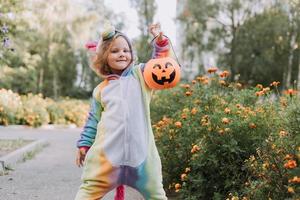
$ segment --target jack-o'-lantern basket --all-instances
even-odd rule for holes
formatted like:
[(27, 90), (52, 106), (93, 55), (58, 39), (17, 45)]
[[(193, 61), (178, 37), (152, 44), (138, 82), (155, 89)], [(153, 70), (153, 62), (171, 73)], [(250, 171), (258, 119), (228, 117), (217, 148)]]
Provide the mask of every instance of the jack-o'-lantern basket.
[(145, 64), (144, 71), (143, 76), (144, 74), (144, 79), (147, 85), (152, 89), (158, 90), (170, 88), (175, 87), (176, 85), (180, 80), (180, 66), (178, 60), (171, 44), (172, 49), (177, 60), (176, 62), (172, 57), (168, 57), (170, 56), (151, 59)]

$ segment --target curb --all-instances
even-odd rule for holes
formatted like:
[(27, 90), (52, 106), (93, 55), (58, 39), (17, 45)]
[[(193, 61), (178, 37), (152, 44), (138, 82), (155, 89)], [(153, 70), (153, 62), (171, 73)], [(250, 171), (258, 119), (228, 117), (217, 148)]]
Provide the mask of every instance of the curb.
[(0, 157), (0, 172), (5, 174), (6, 168), (10, 168), (18, 163), (27, 160), (25, 159), (29, 159), (27, 157), (33, 156), (36, 152), (49, 145), (48, 141), (44, 139), (39, 139), (41, 140), (37, 140), (27, 145), (8, 154), (2, 157)]
[(77, 124), (71, 124), (67, 125), (61, 124), (46, 124), (38, 127), (33, 127), (26, 125), (10, 125), (6, 126), (0, 125), (0, 130), (3, 129), (16, 129), (14, 130), (28, 129), (26, 130), (31, 129), (37, 130), (39, 129), (46, 130), (63, 129), (80, 129), (83, 127), (79, 127), (75, 125)]

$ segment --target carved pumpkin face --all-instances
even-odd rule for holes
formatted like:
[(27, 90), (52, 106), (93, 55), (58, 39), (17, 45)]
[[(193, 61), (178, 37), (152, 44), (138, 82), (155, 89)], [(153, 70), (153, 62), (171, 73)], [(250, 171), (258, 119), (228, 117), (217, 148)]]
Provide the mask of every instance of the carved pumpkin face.
[(145, 67), (144, 70), (144, 78), (146, 83), (150, 88), (155, 89), (164, 89), (173, 87), (179, 82), (180, 78), (180, 68), (177, 62), (171, 58), (169, 57), (166, 57), (162, 58), (152, 59), (147, 62)]

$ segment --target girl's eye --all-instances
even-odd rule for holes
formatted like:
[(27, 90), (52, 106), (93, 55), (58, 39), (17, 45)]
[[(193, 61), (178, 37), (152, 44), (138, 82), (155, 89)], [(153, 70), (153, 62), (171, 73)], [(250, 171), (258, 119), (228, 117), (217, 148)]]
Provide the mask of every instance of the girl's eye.
[(117, 51), (119, 50), (113, 50), (110, 52), (115, 53), (119, 52)]
[(123, 51), (127, 53), (130, 52), (130, 51), (126, 49), (126, 50)]

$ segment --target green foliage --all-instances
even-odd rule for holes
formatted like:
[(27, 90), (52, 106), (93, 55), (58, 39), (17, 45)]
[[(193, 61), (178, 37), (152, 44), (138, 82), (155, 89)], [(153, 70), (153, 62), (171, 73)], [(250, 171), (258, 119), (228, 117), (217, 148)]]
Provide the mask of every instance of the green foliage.
[[(268, 149), (264, 149), (267, 140), (274, 133), (279, 133), (283, 126), (291, 126), (285, 124), (285, 116), (280, 104), (270, 99), (272, 93), (267, 87), (261, 90), (257, 88), (242, 89), (239, 83), (228, 83), (211, 74), (211, 77), (199, 77), (190, 84), (184, 84), (175, 89), (167, 91), (161, 91), (154, 96), (152, 108), (152, 116), (156, 122), (153, 126), (157, 145), (160, 153), (163, 166), (164, 185), (169, 193), (178, 192), (180, 199), (226, 199), (233, 195), (241, 197), (250, 197), (251, 192), (245, 192), (245, 184), (256, 175), (246, 161), (253, 156), (259, 156), (258, 149), (271, 158), (274, 154)], [(299, 138), (292, 140), (288, 138), (289, 145), (284, 146), (288, 152), (293, 152), (299, 143)], [(273, 185), (258, 192), (265, 190), (269, 192), (273, 191), (277, 185)], [(267, 199), (267, 192), (257, 198), (252, 199)], [(285, 187), (284, 197), (290, 197)], [(258, 95), (262, 90), (264, 96)], [(157, 121), (159, 115), (163, 117)], [(280, 181), (287, 180), (281, 177)]]
[(25, 96), (21, 96), (23, 107), (23, 116), (20, 117), (21, 124), (27, 125), (35, 127), (41, 126), (41, 125), (50, 123), (49, 122), (49, 115), (46, 109), (47, 105), (46, 101), (42, 98), (42, 95), (34, 95), (29, 93)]
[(0, 125), (18, 124), (22, 124), (31, 126), (36, 127), (47, 124), (74, 124), (77, 126), (83, 126), (86, 120), (87, 113), (89, 109), (88, 103), (84, 101), (66, 98), (58, 101), (55, 101), (49, 98), (44, 99), (41, 94), (37, 95), (29, 94), (20, 96), (16, 93), (14, 93), (10, 90), (0, 89)]
[[(3, 0), (0, 6), (0, 29), (5, 24), (8, 28), (7, 36), (11, 42), (15, 52), (3, 51), (1, 43), (0, 58), (0, 88), (10, 89), (21, 94), (27, 94), (29, 91), (35, 94), (42, 93), (46, 96), (57, 98), (61, 96), (68, 96), (84, 98), (88, 97), (86, 94), (90, 93), (99, 80), (88, 66), (89, 64), (89, 58), (83, 44), (91, 39), (96, 37), (97, 31), (103, 23), (104, 19), (108, 20), (113, 16), (113, 12), (105, 8), (103, 2), (98, 0), (88, 0), (84, 6), (71, 0), (62, 1), (56, 0), (49, 2), (40, 0), (36, 1), (29, 0), (21, 1), (18, 0), (10, 1)], [(118, 23), (120, 19), (114, 16), (114, 22)], [(122, 22), (117, 25), (122, 27)], [(1, 34), (1, 40), (3, 39)]]
[(48, 99), (48, 103), (47, 110), (49, 114), (50, 118), (50, 123), (53, 124), (75, 124), (80, 127), (81, 126), (83, 126), (86, 120), (86, 114), (89, 108), (89, 106), (88, 102), (84, 102), (79, 100), (69, 99), (67, 98), (56, 102), (50, 99)]
[(252, 85), (259, 83), (266, 84), (276, 80), (282, 82), (281, 88), (287, 88), (296, 81), (299, 82), (299, 43), (300, 11), (299, 1), (276, 1), (266, 4), (265, 2), (254, 0), (205, 1), (193, 0), (189, 0), (185, 2), (178, 2), (178, 4), (185, 7), (181, 10), (178, 16), (182, 30), (180, 35), (182, 36), (181, 57), (184, 63), (188, 63), (194, 68), (198, 67), (201, 74), (206, 66), (202, 66), (204, 61), (203, 56), (212, 55), (216, 58), (217, 64), (223, 68), (230, 70), (231, 74), (231, 81), (235, 80), (239, 77), (242, 82)]
[[(7, 65), (3, 65), (0, 69), (0, 88), (3, 88), (10, 89), (20, 94), (24, 94), (37, 91), (37, 72), (35, 67), (36, 67), (38, 62), (40, 62), (40, 57), (37, 55), (33, 55), (26, 53), (28, 54), (26, 54), (22, 56), (23, 62), (21, 66), (16, 68), (10, 67)], [(13, 56), (10, 57), (13, 58)]]
[(18, 119), (19, 119), (23, 112), (22, 106), (22, 102), (20, 97), (18, 94), (14, 93), (10, 90), (0, 89), (0, 123), (1, 125), (5, 125), (19, 123)]
[[(289, 27), (289, 20), (287, 14), (279, 10), (268, 10), (261, 14), (257, 14), (256, 16), (245, 21), (243, 25), (239, 29), (236, 35), (235, 71), (240, 75), (240, 80), (249, 83), (260, 83), (264, 85), (268, 84), (275, 80), (282, 82), (283, 78), (284, 69), (282, 66), (288, 66), (289, 46), (289, 37), (288, 33)], [(228, 55), (226, 54), (224, 59), (227, 66), (229, 65), (231, 61), (227, 59)]]
[(246, 163), (247, 167), (252, 171), (251, 175), (245, 184), (246, 188), (241, 192), (250, 199), (259, 199), (263, 198), (280, 199), (296, 199), (300, 197), (300, 185), (299, 187), (300, 179), (300, 168), (299, 164), (300, 160), (300, 137), (299, 133), (300, 129), (299, 125), (300, 109), (300, 102), (298, 97), (292, 97), (294, 98), (282, 99), (282, 100), (287, 103), (278, 113), (283, 122), (277, 132), (275, 131), (271, 133), (269, 137), (257, 150), (256, 155), (249, 158)]
[(2, 55), (8, 52), (9, 50), (14, 51), (13, 47), (11, 44), (11, 39), (10, 37), (15, 34), (15, 30), (16, 28), (13, 22), (13, 18), (15, 13), (20, 9), (20, 1), (18, 0), (1, 0), (0, 5), (0, 43), (1, 41), (0, 50), (0, 63), (7, 59)]
[(152, 49), (149, 43), (151, 39), (150, 34), (149, 36), (148, 29), (149, 25), (153, 23), (153, 18), (155, 14), (156, 8), (155, 1), (153, 0), (130, 0), (131, 4), (137, 11), (137, 13), (139, 17), (139, 30), (141, 31), (141, 35), (135, 42), (134, 40), (135, 48), (137, 53), (138, 61), (144, 63), (148, 61), (151, 56)]

